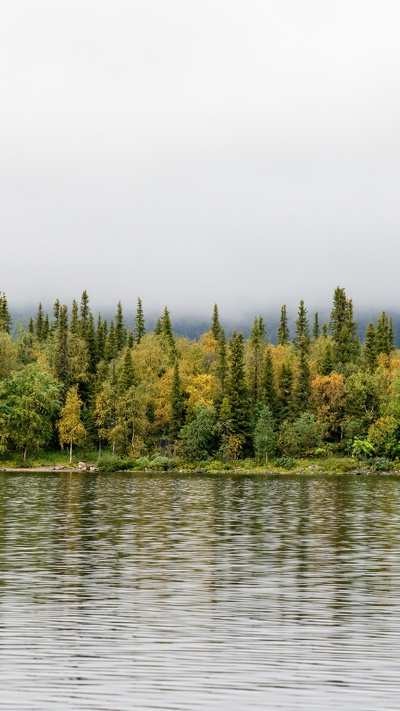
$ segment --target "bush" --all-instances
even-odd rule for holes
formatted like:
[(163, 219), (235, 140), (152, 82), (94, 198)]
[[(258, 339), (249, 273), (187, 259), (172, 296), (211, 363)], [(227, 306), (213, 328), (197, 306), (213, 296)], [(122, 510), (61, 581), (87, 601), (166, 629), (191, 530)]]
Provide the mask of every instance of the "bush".
[(288, 470), (294, 468), (295, 464), (294, 460), (289, 457), (287, 457), (283, 456), (275, 460), (275, 465), (280, 468), (282, 468)]
[(376, 457), (374, 461), (371, 466), (374, 471), (382, 472), (391, 471), (393, 466), (391, 461), (388, 458), (384, 457)]

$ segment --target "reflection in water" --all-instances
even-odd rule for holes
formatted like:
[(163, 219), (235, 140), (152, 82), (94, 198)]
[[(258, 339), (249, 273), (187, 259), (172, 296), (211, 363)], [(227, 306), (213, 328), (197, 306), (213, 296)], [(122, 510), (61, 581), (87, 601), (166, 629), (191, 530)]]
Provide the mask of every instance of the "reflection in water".
[(400, 688), (400, 481), (397, 477), (305, 476), (249, 476), (89, 475), (78, 474), (0, 475), (0, 708), (9, 709), (265, 709), (398, 709)]

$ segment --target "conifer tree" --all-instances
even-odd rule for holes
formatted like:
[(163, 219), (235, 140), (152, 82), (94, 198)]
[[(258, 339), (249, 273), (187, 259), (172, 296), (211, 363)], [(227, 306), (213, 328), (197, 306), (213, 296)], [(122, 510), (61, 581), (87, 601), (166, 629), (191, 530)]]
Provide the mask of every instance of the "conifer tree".
[(105, 348), (105, 360), (109, 361), (113, 360), (117, 354), (117, 347), (115, 331), (115, 325), (113, 320), (111, 320), (110, 325), (106, 339)]
[(337, 363), (347, 363), (357, 357), (359, 350), (359, 342), (357, 328), (357, 324), (354, 320), (353, 315), (353, 304), (351, 299), (347, 299), (344, 289), (337, 287), (334, 292), (333, 301), (333, 308), (331, 312), (330, 328), (332, 337), (334, 357)]
[(96, 366), (98, 361), (96, 335), (94, 325), (94, 321), (92, 312), (90, 310), (89, 314), (87, 330), (86, 337), (86, 342), (88, 351), (89, 361), (89, 370), (91, 374), (95, 374)]
[(281, 309), (280, 322), (278, 329), (278, 345), (286, 345), (289, 341), (289, 333), (287, 313), (286, 305), (283, 305)]
[(122, 350), (126, 343), (127, 333), (125, 327), (121, 300), (117, 305), (117, 312), (115, 318), (115, 339), (117, 352)]
[(321, 363), (319, 374), (323, 376), (328, 376), (333, 372), (334, 368), (334, 356), (332, 344), (330, 338), (329, 341), (326, 335), (326, 345), (324, 351), (323, 357)]
[(57, 298), (56, 300), (53, 307), (53, 319), (51, 325), (51, 331), (54, 332), (58, 329), (59, 316), (60, 312), (60, 302)]
[(219, 320), (219, 315), (218, 308), (217, 304), (214, 304), (212, 318), (211, 333), (217, 342), (221, 331), (221, 328)]
[(317, 311), (314, 316), (313, 333), (313, 339), (316, 340), (319, 338), (320, 334), (319, 319), (319, 315)]
[(136, 381), (133, 361), (131, 348), (126, 347), (121, 362), (118, 375), (118, 390), (123, 394), (128, 390), (134, 385)]
[(43, 304), (39, 303), (35, 322), (35, 335), (38, 341), (42, 343), (43, 337), (43, 312), (42, 305)]
[(168, 352), (169, 350), (170, 360), (173, 362), (176, 357), (177, 353), (175, 338), (173, 333), (169, 310), (165, 307), (162, 319), (162, 330), (161, 334), (167, 346)]
[(0, 292), (0, 331), (6, 332), (6, 333), (10, 334), (11, 330), (12, 319), (8, 308), (8, 304), (5, 292)]
[(269, 458), (274, 456), (276, 452), (275, 421), (272, 413), (268, 406), (264, 406), (257, 421), (254, 431), (253, 438), (253, 443), (255, 452), (257, 459), (268, 461)]
[(278, 420), (280, 413), (280, 406), (275, 382), (275, 378), (273, 362), (271, 350), (269, 346), (265, 354), (261, 385), (262, 389), (262, 403), (270, 409), (275, 419)]
[(306, 412), (309, 405), (311, 393), (311, 377), (310, 370), (306, 353), (304, 350), (300, 350), (299, 355), (298, 373), (293, 395), (292, 411), (295, 416), (299, 416)]
[(70, 332), (76, 334), (78, 333), (79, 329), (79, 313), (78, 304), (76, 300), (74, 299), (72, 303), (71, 313)]
[(376, 334), (376, 348), (377, 354), (383, 353), (389, 356), (394, 348), (394, 342), (393, 323), (392, 319), (389, 319), (384, 310), (377, 319)]
[(86, 339), (87, 330), (89, 317), (89, 298), (88, 294), (86, 290), (82, 291), (79, 313), (80, 311), (79, 318), (79, 333), (82, 338)]
[(279, 395), (281, 415), (284, 420), (289, 416), (291, 409), (293, 382), (293, 369), (290, 363), (284, 362), (281, 366), (278, 376)]
[(217, 409), (220, 407), (225, 395), (227, 374), (228, 374), (227, 348), (225, 330), (221, 328), (218, 339), (218, 351), (215, 369), (215, 374), (218, 384), (218, 391), (215, 400), (215, 406)]
[(176, 440), (180, 431), (184, 424), (185, 414), (185, 399), (180, 378), (178, 362), (176, 360), (174, 367), (172, 385), (170, 398), (171, 414), (169, 425), (169, 435), (172, 440)]
[(33, 318), (34, 317), (30, 316), (28, 324), (28, 333), (31, 339), (33, 338), (35, 332), (35, 328)]
[(254, 319), (253, 326), (251, 330), (249, 340), (250, 352), (249, 375), (249, 387), (251, 402), (253, 411), (260, 399), (261, 395), (262, 366), (265, 344), (266, 328), (261, 314), (259, 317)]
[(309, 324), (307, 316), (307, 310), (304, 305), (304, 301), (302, 299), (299, 305), (298, 316), (296, 320), (296, 324), (295, 335), (293, 342), (294, 347), (297, 352), (301, 351), (308, 354), (309, 350), (310, 339), (309, 328)]
[(325, 321), (324, 320), (321, 331), (321, 335), (323, 338), (327, 338), (328, 334), (328, 323)]
[(98, 362), (104, 360), (105, 356), (105, 347), (107, 332), (106, 324), (103, 323), (101, 313), (98, 313), (97, 321), (97, 325), (95, 333), (96, 339), (96, 350)]
[(62, 384), (64, 392), (67, 390), (70, 384), (70, 363), (68, 349), (68, 307), (65, 305), (60, 306), (57, 318), (58, 324), (56, 334), (54, 356), (54, 370), (57, 380)]
[(135, 319), (135, 325), (133, 334), (134, 340), (139, 344), (146, 332), (145, 325), (144, 315), (143, 313), (142, 302), (140, 298), (138, 298), (137, 303), (137, 307)]
[(42, 332), (42, 338), (45, 342), (49, 335), (50, 331), (50, 327), (48, 314), (46, 313), (44, 318)]
[(240, 435), (247, 437), (249, 433), (249, 397), (246, 386), (244, 368), (244, 346), (242, 333), (234, 331), (230, 342), (229, 365), (229, 370), (226, 389), (227, 401), (231, 414), (231, 433), (235, 435)]
[(376, 334), (375, 327), (373, 323), (369, 322), (366, 328), (365, 340), (364, 344), (363, 353), (364, 360), (367, 368), (371, 370), (375, 368), (377, 360), (377, 355)]

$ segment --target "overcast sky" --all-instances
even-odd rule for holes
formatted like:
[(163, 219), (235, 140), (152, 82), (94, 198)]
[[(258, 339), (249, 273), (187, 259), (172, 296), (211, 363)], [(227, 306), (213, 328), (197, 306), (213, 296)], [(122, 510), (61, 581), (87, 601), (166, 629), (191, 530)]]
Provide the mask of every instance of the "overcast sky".
[(330, 304), (334, 286), (343, 286), (358, 306), (400, 307), (400, 0), (14, 0), (2, 4), (0, 28), (0, 218), (1, 252), (0, 289), (6, 292), (10, 306), (52, 302), (57, 298), (68, 303), (87, 288), (93, 306), (114, 305), (120, 298), (125, 307), (135, 306), (140, 295), (145, 309), (162, 309), (166, 303), (174, 313), (210, 313), (215, 301), (223, 313), (266, 312), (283, 303)]

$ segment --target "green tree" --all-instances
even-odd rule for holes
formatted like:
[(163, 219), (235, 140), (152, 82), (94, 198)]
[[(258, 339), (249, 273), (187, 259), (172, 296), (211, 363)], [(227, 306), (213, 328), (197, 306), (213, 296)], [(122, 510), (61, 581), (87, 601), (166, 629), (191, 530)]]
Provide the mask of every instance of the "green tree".
[(117, 305), (117, 312), (115, 318), (115, 339), (117, 352), (120, 352), (126, 343), (127, 337), (127, 332), (125, 327), (122, 306), (122, 304), (120, 300)]
[(219, 315), (218, 308), (217, 304), (214, 304), (212, 319), (211, 332), (216, 341), (218, 342), (219, 337), (221, 330), (220, 322), (219, 321)]
[(310, 370), (306, 354), (303, 350), (300, 349), (298, 367), (298, 373), (294, 389), (292, 407), (293, 413), (300, 415), (306, 411), (307, 411), (309, 405), (311, 394), (311, 377)]
[(50, 439), (52, 435), (52, 425), (53, 419), (59, 409), (59, 389), (50, 375), (39, 368), (36, 364), (32, 363), (13, 373), (12, 377), (4, 381), (1, 386), (0, 400), (2, 404), (2, 410), (7, 416), (7, 424), (10, 442), (23, 453), (23, 459), (26, 460), (28, 450), (35, 452), (45, 445)]
[(377, 354), (376, 333), (374, 324), (370, 321), (367, 325), (363, 350), (363, 357), (365, 364), (368, 369), (372, 370), (376, 367), (377, 361)]
[(181, 428), (179, 436), (182, 442), (182, 448), (185, 456), (190, 460), (195, 461), (203, 460), (210, 456), (217, 446), (216, 435), (216, 412), (214, 408), (207, 408), (203, 406), (198, 406), (195, 419)]
[(298, 315), (296, 321), (295, 335), (293, 342), (294, 347), (297, 352), (301, 351), (308, 355), (310, 342), (309, 323), (307, 315), (307, 310), (304, 305), (304, 301), (302, 299), (299, 304)]
[(73, 445), (79, 445), (83, 444), (87, 433), (84, 425), (81, 419), (81, 411), (83, 403), (79, 397), (76, 386), (68, 391), (65, 404), (61, 411), (59, 420), (57, 425), (59, 433), (60, 444), (69, 444), (69, 462), (72, 462)]
[(79, 332), (79, 309), (77, 301), (74, 299), (72, 303), (71, 312), (70, 332), (73, 333), (78, 334)]
[(262, 393), (261, 402), (270, 409), (275, 420), (279, 421), (280, 411), (279, 399), (275, 382), (275, 375), (271, 349), (271, 347), (268, 347), (265, 353), (261, 384)]
[(62, 386), (65, 393), (70, 385), (70, 375), (71, 371), (70, 366), (70, 362), (68, 348), (68, 308), (65, 304), (61, 306), (59, 306), (57, 320), (57, 330), (55, 336), (54, 359), (54, 372), (57, 379)]
[(333, 307), (331, 312), (330, 327), (332, 338), (335, 362), (344, 364), (355, 360), (359, 353), (359, 341), (358, 337), (357, 324), (354, 320), (353, 313), (353, 304), (351, 299), (347, 299), (344, 289), (337, 287), (334, 292), (333, 301)]
[(278, 385), (281, 416), (284, 420), (289, 416), (291, 409), (293, 390), (293, 381), (294, 377), (292, 365), (287, 362), (283, 362), (280, 368), (278, 376)]
[(140, 343), (146, 332), (144, 316), (143, 311), (142, 302), (140, 298), (138, 298), (137, 303), (137, 309), (135, 319), (135, 325), (133, 334), (135, 342)]
[(313, 334), (313, 339), (316, 340), (319, 338), (320, 334), (319, 319), (319, 315), (317, 311), (314, 316), (313, 331), (312, 336)]
[(226, 389), (227, 401), (231, 414), (231, 433), (234, 435), (241, 435), (247, 438), (249, 434), (249, 420), (250, 416), (249, 407), (249, 397), (246, 386), (244, 367), (244, 347), (243, 334), (234, 332), (230, 341), (229, 368)]
[(174, 367), (173, 374), (172, 387), (170, 397), (171, 415), (169, 425), (169, 434), (172, 440), (176, 440), (180, 431), (184, 424), (185, 414), (185, 397), (181, 382), (178, 362), (175, 362)]
[(268, 459), (274, 456), (276, 452), (276, 446), (275, 423), (273, 414), (269, 407), (265, 406), (261, 411), (254, 430), (253, 439), (253, 443), (256, 456), (259, 461), (263, 460), (268, 461)]
[(0, 330), (10, 334), (11, 329), (12, 319), (8, 308), (8, 304), (5, 292), (0, 292)]
[(278, 345), (284, 345), (288, 343), (290, 334), (289, 331), (287, 313), (286, 305), (283, 305), (281, 309), (280, 322), (278, 329)]
[(375, 344), (377, 354), (383, 353), (389, 356), (394, 349), (394, 336), (392, 319), (389, 319), (384, 310), (377, 320)]
[(44, 321), (42, 305), (43, 304), (39, 303), (34, 327), (34, 332), (36, 337), (39, 342), (43, 342), (43, 329)]
[(261, 315), (260, 317), (254, 319), (253, 326), (251, 330), (248, 344), (249, 346), (249, 357), (248, 370), (249, 390), (253, 412), (261, 398), (262, 392), (262, 369), (265, 344), (266, 329)]

